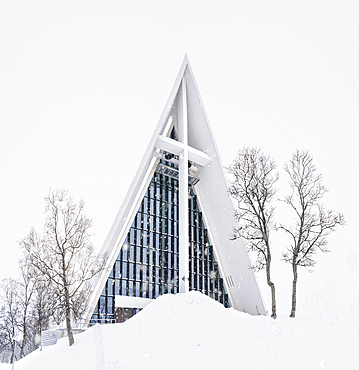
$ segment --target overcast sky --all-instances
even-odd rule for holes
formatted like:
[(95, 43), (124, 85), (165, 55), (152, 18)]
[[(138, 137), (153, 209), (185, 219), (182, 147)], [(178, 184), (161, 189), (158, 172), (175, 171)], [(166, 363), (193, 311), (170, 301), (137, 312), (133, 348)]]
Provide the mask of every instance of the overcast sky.
[[(310, 151), (329, 191), (325, 199), (326, 206), (345, 213), (347, 225), (330, 238), (333, 253), (321, 259), (317, 269), (337, 271), (335, 262), (345, 258), (347, 251), (357, 247), (359, 154), (358, 143), (359, 103), (359, 2), (355, 1), (175, 1), (13, 1), (2, 0), (0, 7), (0, 278), (16, 275), (16, 261), (20, 256), (18, 241), (25, 237), (32, 226), (41, 232), (44, 220), (44, 198), (50, 189), (66, 188), (74, 198), (86, 201), (86, 214), (94, 219), (95, 247), (100, 248), (115, 217), (163, 109), (185, 54), (188, 55), (223, 162), (229, 164), (239, 148), (245, 145), (260, 147), (275, 158), (280, 169), (296, 148)], [(276, 245), (278, 256), (285, 246)], [(285, 279), (279, 274), (276, 281)]]

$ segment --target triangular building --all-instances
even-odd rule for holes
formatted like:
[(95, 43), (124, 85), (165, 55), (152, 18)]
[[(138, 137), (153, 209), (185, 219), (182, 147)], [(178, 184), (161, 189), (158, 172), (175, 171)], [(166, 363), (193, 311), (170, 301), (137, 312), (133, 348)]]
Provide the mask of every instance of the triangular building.
[(228, 195), (223, 169), (194, 76), (186, 55), (162, 114), (129, 190), (100, 253), (107, 253), (111, 270), (101, 273), (92, 283), (92, 292), (87, 320), (93, 322), (123, 322), (162, 294), (170, 293), (174, 294), (197, 290), (230, 307), (253, 314), (266, 314), (264, 305), (254, 272), (249, 269), (249, 257), (241, 239), (229, 240), (236, 223), (232, 202)]

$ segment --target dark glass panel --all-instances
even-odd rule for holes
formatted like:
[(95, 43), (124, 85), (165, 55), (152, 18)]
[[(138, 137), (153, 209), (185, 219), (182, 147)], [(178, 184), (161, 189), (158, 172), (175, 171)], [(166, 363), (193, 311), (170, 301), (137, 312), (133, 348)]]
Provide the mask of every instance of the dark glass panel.
[(150, 193), (150, 198), (154, 199), (155, 197), (155, 187), (154, 182), (151, 182), (150, 187), (149, 191), (150, 189), (149, 195)]
[(129, 280), (131, 281), (128, 281), (128, 294), (131, 298), (132, 297), (134, 296), (133, 281)]
[(127, 268), (127, 262), (123, 261), (122, 264), (122, 278), (126, 279), (127, 277), (128, 279)]
[(114, 306), (114, 298), (110, 297), (108, 297), (107, 300), (107, 315), (111, 315), (113, 314)]
[(143, 214), (143, 228), (144, 230), (148, 230), (148, 216), (147, 214)]
[(148, 198), (146, 197), (144, 197), (144, 199), (142, 203), (142, 205), (143, 213), (147, 213), (148, 211)]
[(135, 244), (135, 229), (131, 227), (130, 232), (130, 244)]
[(134, 258), (135, 246), (131, 244), (130, 243), (129, 250), (129, 261), (134, 262)]
[[(178, 270), (179, 266), (178, 249), (178, 181), (159, 174), (155, 174), (129, 231), (122, 249), (113, 268), (109, 274), (109, 279), (103, 291), (104, 300), (99, 299), (93, 318), (101, 311), (108, 318), (114, 318), (114, 295), (133, 295), (154, 298), (161, 294), (178, 292)], [(225, 292), (223, 282), (218, 273), (218, 269), (203, 220), (193, 188), (189, 188), (189, 241), (191, 241), (189, 266), (190, 270), (190, 289), (197, 289), (215, 297), (223, 303), (228, 306), (228, 297)], [(173, 168), (178, 166), (169, 163)]]
[(141, 297), (141, 292), (140, 285), (141, 285), (139, 281), (136, 281), (136, 297)]
[(99, 305), (99, 312), (101, 316), (106, 314), (106, 297), (104, 296), (100, 296)]
[(122, 280), (122, 291), (121, 295), (125, 295), (123, 296), (127, 295), (127, 280)]
[(155, 214), (155, 203), (154, 199), (151, 198), (150, 201), (150, 214), (153, 215)]
[(129, 279), (132, 280), (134, 279), (134, 264), (132, 263), (127, 264), (129, 265)]
[(108, 278), (107, 285), (107, 295), (109, 295), (113, 296), (114, 294), (114, 279), (110, 278)]
[(151, 299), (153, 299), (153, 285), (154, 284), (150, 283), (148, 285), (148, 297)]
[(120, 279), (116, 279), (115, 282), (115, 295), (121, 295), (121, 291), (120, 288), (121, 284), (121, 280)]
[(150, 283), (153, 283), (154, 281), (154, 267), (153, 265), (149, 265), (148, 270), (148, 278)]

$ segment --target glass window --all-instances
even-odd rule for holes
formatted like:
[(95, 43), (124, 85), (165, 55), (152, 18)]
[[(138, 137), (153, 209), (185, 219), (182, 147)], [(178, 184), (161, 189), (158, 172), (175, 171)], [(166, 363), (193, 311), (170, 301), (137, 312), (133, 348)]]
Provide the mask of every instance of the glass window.
[[(154, 298), (164, 293), (177, 293), (179, 284), (178, 279), (179, 260), (178, 249), (178, 181), (156, 173), (153, 178), (127, 236), (124, 244), (111, 271), (93, 316), (97, 315), (98, 309), (105, 318), (114, 318), (114, 296), (118, 294)], [(219, 276), (218, 269), (203, 220), (202, 214), (192, 187), (190, 187), (189, 212), (189, 240), (192, 244), (189, 263), (190, 273), (190, 289), (198, 289), (212, 295), (216, 294), (218, 299), (228, 306), (228, 300), (221, 277)]]
[(156, 232), (160, 232), (160, 218), (158, 217), (157, 216), (155, 220), (156, 224), (156, 229), (155, 227)]
[(134, 244), (135, 242), (135, 229), (131, 227), (130, 232), (130, 244)]
[(144, 230), (148, 230), (148, 216), (147, 214), (143, 214), (143, 228)]
[(155, 266), (159, 266), (159, 250), (156, 250), (155, 255)]
[(149, 284), (148, 285), (148, 297), (151, 299), (153, 299), (153, 284), (151, 283)]
[(148, 253), (148, 249), (146, 248), (142, 248), (142, 262), (143, 264), (147, 264), (148, 262), (146, 261), (148, 261), (147, 257)]
[(173, 219), (176, 221), (178, 221), (178, 207), (179, 206), (175, 205), (173, 207)]
[(123, 261), (122, 264), (122, 277), (123, 279), (127, 279), (128, 278), (127, 269), (127, 262)]
[(178, 223), (176, 222), (173, 223), (174, 229), (174, 233), (172, 234), (176, 237), (178, 237)]
[(153, 272), (154, 268), (153, 265), (150, 265), (148, 268), (149, 272), (148, 270), (148, 279), (150, 283), (154, 282), (154, 276)]
[(142, 207), (143, 213), (147, 213), (148, 211), (148, 198), (146, 197), (144, 197), (144, 199), (142, 203)]
[(154, 250), (150, 249), (148, 251), (148, 261), (149, 265), (152, 265), (152, 267), (154, 263), (153, 260), (153, 251)]
[(136, 227), (139, 229), (143, 228), (142, 227), (142, 221), (143, 223), (142, 217), (142, 213), (140, 212), (138, 212), (136, 216)]
[(134, 295), (133, 282), (134, 281), (129, 281), (128, 284), (128, 295), (131, 297), (135, 296)]
[(136, 284), (136, 297), (141, 297), (140, 284), (141, 283), (137, 281)]
[(172, 242), (173, 238), (171, 236), (167, 236), (167, 248), (169, 251), (173, 251), (173, 240)]
[(110, 296), (114, 295), (114, 279), (110, 278), (108, 278), (107, 285), (108, 286), (107, 291), (107, 295), (112, 295)]
[(161, 249), (164, 250), (168, 250), (168, 242), (167, 235), (163, 235), (163, 233), (160, 238), (161, 240)]
[(104, 315), (105, 315), (106, 311), (106, 297), (104, 296), (100, 296), (99, 305), (99, 311), (101, 316)]
[(155, 198), (155, 187), (154, 182), (151, 182), (150, 187), (150, 198), (153, 198), (151, 199)]
[(129, 261), (134, 262), (134, 253), (135, 249), (134, 245), (131, 244), (129, 248), (130, 248), (129, 255)]
[(173, 251), (176, 253), (178, 253), (178, 238), (173, 238)]
[(168, 267), (170, 270), (173, 266), (172, 264), (173, 262), (173, 257), (171, 252), (169, 252), (168, 255)]
[(140, 264), (136, 263), (136, 281), (140, 281), (141, 279), (141, 268), (142, 266)]
[(120, 278), (121, 276), (121, 262), (120, 260), (116, 260), (115, 265), (115, 278)]
[(147, 275), (147, 267), (146, 265), (142, 265), (142, 278), (141, 280), (145, 282), (148, 280)]
[(161, 223), (162, 224), (161, 231), (163, 234), (167, 234), (167, 230), (168, 220), (164, 218), (162, 218)]
[(121, 280), (119, 279), (115, 279), (115, 295), (120, 295), (121, 293), (120, 287), (121, 285)]
[(127, 295), (127, 280), (122, 280), (122, 293), (120, 294), (124, 295)]
[(134, 279), (134, 265), (133, 263), (129, 263), (129, 279), (132, 280)]
[(143, 282), (142, 285), (142, 296), (143, 298), (147, 298), (148, 294), (148, 284), (147, 282)]
[(157, 283), (155, 286), (155, 296), (156, 298), (159, 297), (159, 286)]
[(114, 299), (112, 297), (108, 297), (107, 302), (107, 314), (108, 314), (112, 315), (113, 313), (113, 303)]
[(150, 214), (153, 215), (155, 214), (155, 202), (153, 198), (151, 198), (150, 201)]
[(177, 194), (178, 189), (177, 187), (177, 191), (174, 192), (173, 203), (177, 205), (178, 203), (178, 192)]
[(157, 232), (155, 235), (155, 247), (156, 249), (160, 249), (161, 247), (160, 240), (160, 236)]
[(141, 229), (137, 230), (136, 231), (136, 245), (138, 246), (143, 245), (142, 242), (142, 233)]
[(155, 270), (155, 274), (154, 278), (155, 284), (159, 284), (160, 278), (160, 268), (156, 266), (154, 270)]
[(147, 247), (148, 245), (148, 235), (147, 231), (144, 231), (142, 234), (142, 243), (143, 247)]

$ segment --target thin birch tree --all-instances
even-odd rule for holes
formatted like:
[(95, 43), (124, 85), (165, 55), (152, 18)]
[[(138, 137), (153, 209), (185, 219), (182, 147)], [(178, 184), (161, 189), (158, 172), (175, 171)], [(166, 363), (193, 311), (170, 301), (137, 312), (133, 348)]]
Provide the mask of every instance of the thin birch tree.
[(16, 348), (19, 343), (18, 339), (19, 335), (19, 319), (21, 312), (21, 308), (19, 302), (17, 293), (19, 289), (19, 285), (18, 281), (12, 278), (2, 280), (0, 287), (0, 306), (2, 337), (2, 347), (7, 349), (11, 352), (11, 357), (10, 362), (13, 363), (16, 358)]
[(56, 298), (57, 302), (54, 309), (60, 309), (64, 314), (69, 343), (70, 347), (74, 342), (72, 323), (73, 319), (78, 319), (83, 311), (90, 293), (89, 280), (105, 268), (106, 256), (96, 257), (94, 253), (94, 248), (90, 240), (90, 229), (92, 225), (92, 220), (84, 215), (84, 201), (77, 203), (69, 196), (65, 190), (53, 190), (45, 199), (46, 219), (43, 238), (33, 230), (22, 240), (20, 244), (28, 256), (33, 266), (49, 281), (53, 290), (52, 294)]
[(20, 307), (19, 314), (19, 319), (18, 323), (19, 333), (22, 339), (19, 341), (20, 351), (19, 357), (21, 358), (25, 356), (25, 348), (30, 353), (34, 348), (32, 317), (32, 306), (36, 288), (36, 280), (34, 274), (34, 267), (23, 258), (19, 263), (20, 276), (18, 282), (18, 302)]
[(248, 249), (256, 253), (256, 260), (250, 267), (254, 270), (258, 271), (265, 268), (267, 283), (271, 290), (272, 312), (271, 316), (276, 319), (276, 305), (275, 286), (271, 278), (271, 267), (272, 257), (270, 239), (270, 233), (275, 227), (273, 220), (274, 208), (272, 204), (276, 193), (275, 184), (279, 177), (276, 168), (276, 164), (269, 156), (262, 153), (259, 149), (246, 147), (239, 151), (233, 163), (227, 169), (232, 176), (229, 188), (229, 193), (236, 201), (236, 206), (235, 215), (240, 226), (233, 231), (232, 238), (242, 237), (245, 241)]
[(296, 300), (298, 273), (298, 266), (302, 266), (310, 269), (316, 265), (315, 256), (317, 252), (328, 252), (328, 237), (331, 232), (335, 230), (337, 226), (344, 225), (344, 216), (340, 213), (336, 213), (331, 210), (326, 210), (321, 202), (322, 199), (327, 190), (322, 183), (322, 175), (317, 173), (312, 157), (308, 151), (301, 151), (297, 150), (292, 156), (291, 160), (285, 165), (285, 170), (290, 177), (291, 194), (285, 197), (284, 201), (294, 211), (295, 223), (291, 226), (280, 224), (279, 228), (285, 231), (291, 237), (291, 243), (282, 256), (284, 261), (291, 264), (293, 273), (292, 294), (292, 305), (290, 317), (295, 317), (296, 309)]

